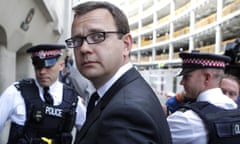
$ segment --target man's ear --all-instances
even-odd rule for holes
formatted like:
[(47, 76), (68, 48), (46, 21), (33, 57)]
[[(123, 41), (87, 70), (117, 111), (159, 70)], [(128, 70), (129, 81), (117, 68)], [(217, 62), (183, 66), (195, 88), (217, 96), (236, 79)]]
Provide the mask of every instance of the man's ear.
[(212, 77), (211, 73), (210, 73), (206, 71), (205, 73), (204, 71), (205, 82), (208, 83), (212, 78)]
[(129, 56), (132, 46), (133, 41), (132, 37), (130, 33), (126, 34), (122, 37), (124, 45), (124, 55)]

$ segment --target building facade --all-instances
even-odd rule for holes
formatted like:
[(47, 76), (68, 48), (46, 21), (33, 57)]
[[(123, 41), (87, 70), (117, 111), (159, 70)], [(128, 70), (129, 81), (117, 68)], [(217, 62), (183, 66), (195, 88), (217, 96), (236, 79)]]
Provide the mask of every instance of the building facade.
[(134, 42), (133, 48), (131, 52), (131, 59), (132, 61), (140, 71), (158, 95), (160, 99), (164, 99), (164, 94), (170, 91), (173, 92), (178, 92), (182, 90), (182, 88), (179, 83), (181, 78), (177, 77), (176, 76), (178, 72), (181, 61), (178, 55), (180, 51), (188, 51), (197, 50), (201, 52), (223, 54), (225, 45), (227, 43), (235, 41), (236, 38), (240, 36), (240, 0), (140, 0), (126, 0), (120, 2), (120, 6), (128, 16), (129, 21)]
[(0, 3), (0, 68), (1, 66), (0, 75), (0, 93), (2, 93), (5, 88), (13, 82), (20, 79), (28, 77), (34, 77), (34, 75), (29, 55), (26, 54), (25, 50), (33, 45), (43, 43), (64, 43), (64, 41), (70, 34), (70, 24), (72, 17), (71, 9), (72, 7), (72, 2), (63, 0), (23, 0), (25, 1), (17, 0), (1, 0)]
[(234, 41), (240, 35), (240, 0), (166, 0), (127, 0), (120, 3), (120, 5), (124, 10), (128, 16), (134, 41), (134, 47), (131, 53), (132, 60), (138, 67), (142, 66), (156, 68), (153, 66), (164, 66), (162, 65), (173, 66), (179, 62), (178, 53), (181, 51), (187, 51), (198, 50), (202, 52), (222, 54), (224, 50), (224, 46), (226, 43)]

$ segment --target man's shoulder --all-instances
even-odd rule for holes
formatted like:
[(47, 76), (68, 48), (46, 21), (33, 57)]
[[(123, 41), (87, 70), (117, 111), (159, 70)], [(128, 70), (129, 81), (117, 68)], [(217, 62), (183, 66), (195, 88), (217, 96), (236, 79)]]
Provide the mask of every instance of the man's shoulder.
[(22, 79), (13, 83), (13, 84), (17, 90), (20, 90), (21, 86), (26, 85), (31, 85), (35, 84), (35, 80), (32, 78), (24, 78), (26, 79)]
[(210, 89), (204, 94), (203, 94), (199, 96), (197, 101), (201, 101), (199, 102), (205, 101), (209, 102), (209, 103), (214, 105), (218, 107), (220, 107), (226, 109), (233, 109), (237, 108), (237, 104), (232, 99), (227, 96), (223, 94), (222, 90), (219, 88), (213, 88), (215, 89)]
[(209, 103), (215, 106), (220, 107), (224, 109), (236, 109), (238, 106), (234, 100), (233, 100), (227, 96), (225, 95), (221, 95), (223, 96), (217, 96), (213, 99), (208, 101)]

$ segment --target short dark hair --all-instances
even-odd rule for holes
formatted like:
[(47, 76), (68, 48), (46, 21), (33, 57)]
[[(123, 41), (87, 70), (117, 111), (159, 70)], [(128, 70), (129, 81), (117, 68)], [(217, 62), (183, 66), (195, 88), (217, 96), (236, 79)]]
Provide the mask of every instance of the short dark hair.
[(111, 14), (112, 15), (115, 22), (116, 27), (118, 32), (123, 33), (121, 34), (126, 34), (130, 32), (130, 29), (127, 17), (126, 16), (122, 10), (121, 10), (116, 6), (115, 5), (108, 2), (102, 1), (90, 1), (88, 2), (82, 3), (73, 8), (74, 13), (75, 11), (74, 17), (83, 15), (87, 13), (96, 9), (101, 8), (108, 10)]
[(230, 74), (225, 74), (222, 78), (221, 80), (225, 79), (229, 79), (235, 81), (238, 85), (240, 89), (240, 82), (238, 78), (238, 77), (235, 76)]

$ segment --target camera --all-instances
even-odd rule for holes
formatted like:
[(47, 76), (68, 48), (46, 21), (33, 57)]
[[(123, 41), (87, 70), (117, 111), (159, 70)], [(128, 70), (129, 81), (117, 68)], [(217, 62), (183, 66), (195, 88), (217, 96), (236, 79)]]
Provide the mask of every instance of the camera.
[(240, 80), (240, 38), (238, 38), (233, 42), (228, 43), (225, 45), (224, 54), (225, 55), (231, 57), (231, 61), (230, 61), (229, 65), (226, 66), (225, 72), (226, 74), (230, 74), (235, 76), (239, 78)]

